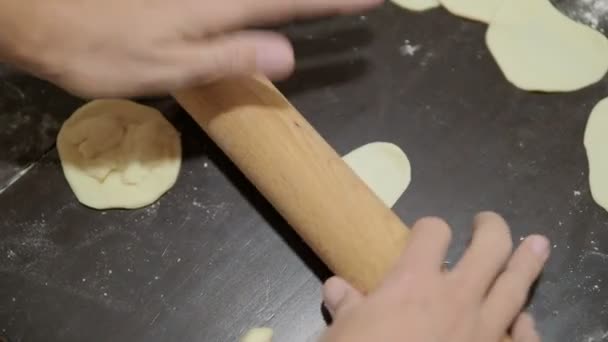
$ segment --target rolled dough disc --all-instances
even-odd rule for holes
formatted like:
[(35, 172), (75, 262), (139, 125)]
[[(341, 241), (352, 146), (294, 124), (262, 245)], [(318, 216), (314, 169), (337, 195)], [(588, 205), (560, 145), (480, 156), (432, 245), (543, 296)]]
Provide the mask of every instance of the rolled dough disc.
[(255, 328), (250, 330), (241, 338), (241, 342), (272, 342), (273, 334), (273, 330), (269, 328)]
[(489, 23), (495, 14), (499, 6), (504, 0), (440, 0), (441, 4), (450, 12), (455, 15), (469, 19), (487, 23)]
[(411, 168), (409, 160), (405, 153), (397, 146), (391, 143), (379, 142), (375, 142), (361, 147), (344, 156), (343, 159), (351, 168), (388, 207), (393, 207), (406, 190), (410, 183), (411, 179)]
[(508, 80), (521, 89), (532, 91), (559, 92), (577, 90), (597, 82), (602, 79), (608, 69), (608, 41), (601, 33), (568, 18), (560, 12), (547, 0), (507, 0), (502, 3), (491, 21), (486, 36), (487, 45)]
[(596, 203), (608, 211), (608, 116), (608, 97), (598, 103), (593, 110), (589, 118), (585, 132), (584, 143), (587, 153), (589, 164), (589, 177), (591, 193)]
[(155, 109), (125, 100), (96, 100), (85, 105), (76, 111), (63, 125), (57, 138), (57, 146), (64, 174), (71, 188), (81, 203), (96, 209), (122, 208), (131, 209), (143, 207), (153, 203), (172, 187), (176, 181), (181, 166), (181, 143), (178, 131)]
[(438, 7), (440, 6), (439, 0), (390, 0), (395, 4), (403, 8), (413, 11), (423, 11)]

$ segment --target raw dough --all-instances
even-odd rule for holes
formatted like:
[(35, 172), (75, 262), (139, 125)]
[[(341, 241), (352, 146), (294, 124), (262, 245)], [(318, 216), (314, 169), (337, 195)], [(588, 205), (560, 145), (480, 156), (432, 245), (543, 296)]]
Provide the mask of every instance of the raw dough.
[(450, 12), (455, 15), (463, 17), (468, 19), (480, 21), (488, 24), (495, 14), (499, 6), (504, 0), (440, 0), (441, 4)]
[(395, 4), (403, 8), (414, 11), (423, 11), (438, 7), (440, 6), (439, 0), (390, 0)]
[(77, 110), (64, 124), (58, 136), (57, 145), (65, 177), (78, 199), (83, 204), (96, 209), (123, 208), (130, 209), (143, 207), (154, 202), (176, 183), (181, 163), (181, 142), (178, 132), (157, 110), (125, 100), (98, 100), (89, 103)]
[(241, 338), (241, 342), (271, 342), (272, 340), (273, 334), (273, 330), (269, 328), (256, 328), (252, 329), (248, 332)]
[(502, 3), (491, 22), (486, 37), (487, 44), (507, 79), (521, 89), (532, 91), (573, 91), (597, 82), (602, 79), (608, 69), (608, 40), (600, 33), (568, 18), (561, 13), (547, 0), (507, 0)]
[(589, 174), (591, 193), (596, 203), (608, 211), (608, 116), (608, 97), (598, 103), (592, 112), (588, 121), (584, 139), (584, 144), (586, 149), (589, 162)]
[(409, 185), (411, 180), (411, 168), (409, 160), (404, 152), (397, 146), (391, 143), (375, 142), (361, 147), (344, 156), (343, 159), (353, 170), (388, 207), (392, 207), (398, 200), (405, 191)]

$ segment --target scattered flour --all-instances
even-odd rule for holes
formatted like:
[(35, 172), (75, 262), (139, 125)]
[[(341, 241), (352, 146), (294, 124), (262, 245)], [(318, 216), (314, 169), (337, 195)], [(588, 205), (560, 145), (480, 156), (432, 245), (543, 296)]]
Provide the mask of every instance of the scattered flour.
[(399, 48), (400, 54), (403, 56), (413, 56), (420, 50), (422, 46), (420, 45), (416, 45), (410, 42), (410, 40), (405, 40), (403, 45)]
[(606, 34), (605, 19), (608, 15), (608, 1), (604, 0), (577, 0), (576, 4), (564, 11), (566, 15), (599, 31)]
[(227, 215), (231, 207), (229, 203), (224, 202), (216, 204), (209, 204), (200, 202), (196, 200), (193, 200), (192, 205), (204, 211), (207, 219), (213, 221), (219, 216)]
[(602, 342), (606, 341), (607, 338), (608, 340), (608, 331), (598, 330), (592, 334), (585, 337), (582, 341), (583, 342)]

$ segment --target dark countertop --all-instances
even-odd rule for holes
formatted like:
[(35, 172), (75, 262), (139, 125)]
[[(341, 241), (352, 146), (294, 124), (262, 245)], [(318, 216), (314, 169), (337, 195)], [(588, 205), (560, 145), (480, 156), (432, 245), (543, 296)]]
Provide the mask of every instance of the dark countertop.
[[(79, 205), (64, 179), (53, 144), (59, 124), (81, 103), (51, 86), (0, 66), (0, 307), (0, 334), (13, 341), (234, 341), (251, 326), (269, 326), (276, 330), (276, 341), (310, 341), (325, 327), (320, 304), (320, 283), (329, 273), (275, 212), (192, 121), (169, 98), (144, 101), (161, 109), (184, 134), (184, 165), (177, 185), (156, 204), (143, 210), (98, 212)], [(608, 93), (607, 81), (577, 92), (562, 94), (540, 94), (521, 92), (506, 82), (484, 45), (484, 26), (454, 17), (440, 9), (416, 16), (389, 5), (371, 14), (290, 26), (286, 29), (295, 40), (301, 63), (297, 75), (279, 87), (340, 153), (376, 140), (395, 142), (407, 152), (413, 166), (413, 184), (394, 209), (408, 224), (425, 215), (443, 216), (454, 226), (455, 236), (449, 259), (455, 262), (469, 239), (472, 214), (491, 208), (504, 214), (513, 226), (515, 240), (534, 231), (548, 235), (554, 243), (553, 254), (530, 305), (546, 341), (569, 342), (608, 342), (608, 213), (594, 203), (589, 192), (583, 134), (590, 109)], [(420, 47), (412, 56), (399, 52), (405, 43)]]

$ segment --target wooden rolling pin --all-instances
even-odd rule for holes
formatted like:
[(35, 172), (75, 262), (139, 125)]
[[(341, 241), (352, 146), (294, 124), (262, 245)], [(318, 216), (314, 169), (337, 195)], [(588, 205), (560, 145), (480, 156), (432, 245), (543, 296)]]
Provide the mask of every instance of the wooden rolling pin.
[(254, 77), (223, 81), (198, 88), (179, 91), (173, 95), (180, 104), (262, 193), (333, 272), (349, 281), (361, 291), (368, 292), (375, 289), (393, 265), (404, 249), (408, 232), (407, 228), (397, 216), (375, 195), (307, 121), (267, 79)]
[(374, 194), (306, 120), (267, 79), (260, 78), (244, 78), (235, 80), (227, 80), (199, 88), (180, 91), (173, 95), (180, 104), (231, 159), (334, 273), (346, 279), (359, 289), (366, 292), (375, 288), (402, 252), (406, 241), (408, 229), (395, 214)]

